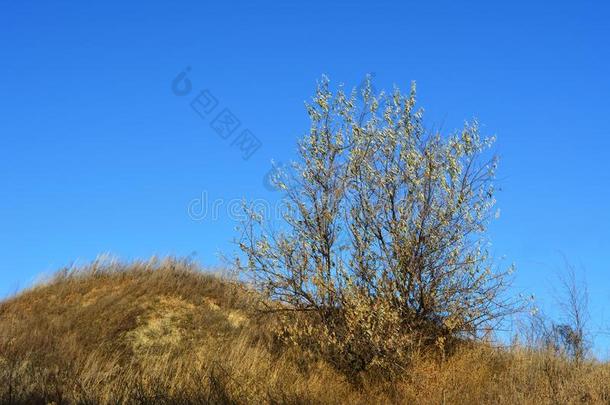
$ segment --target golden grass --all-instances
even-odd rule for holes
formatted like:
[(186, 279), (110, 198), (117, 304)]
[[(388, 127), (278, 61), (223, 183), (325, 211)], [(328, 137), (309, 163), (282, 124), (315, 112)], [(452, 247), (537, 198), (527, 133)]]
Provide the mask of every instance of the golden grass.
[(378, 381), (375, 375), (363, 375), (362, 384), (355, 386), (321, 359), (315, 359), (294, 348), (283, 347), (273, 340), (268, 324), (273, 318), (262, 318), (253, 312), (252, 293), (239, 284), (222, 277), (205, 273), (189, 263), (175, 260), (137, 262), (129, 265), (97, 263), (79, 270), (61, 272), (52, 279), (0, 303), (0, 403), (127, 403), (340, 404), (399, 403), (412, 404), (558, 404), (589, 403), (610, 404), (610, 365), (591, 361), (578, 365), (549, 353), (523, 349), (497, 349), (481, 344), (464, 347), (442, 361), (422, 356), (415, 360), (409, 371), (390, 382)]

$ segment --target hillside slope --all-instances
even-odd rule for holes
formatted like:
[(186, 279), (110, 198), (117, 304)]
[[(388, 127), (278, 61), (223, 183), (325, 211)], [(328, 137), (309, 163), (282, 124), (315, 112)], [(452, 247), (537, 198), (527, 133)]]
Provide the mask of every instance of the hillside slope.
[(170, 259), (162, 261), (153, 260), (126, 265), (98, 262), (81, 269), (61, 271), (50, 280), (0, 303), (0, 403), (74, 403), (214, 403), (297, 402), (324, 398), (319, 382), (330, 370), (314, 372), (309, 379), (297, 371), (288, 358), (272, 354), (258, 321), (251, 314), (248, 293), (238, 284), (205, 272), (186, 262)]
[(463, 350), (441, 363), (423, 358), (393, 384), (378, 382), (370, 375), (357, 387), (349, 384), (344, 377), (327, 364), (294, 349), (282, 348), (271, 337), (269, 323), (274, 319), (257, 317), (252, 310), (252, 294), (241, 285), (204, 272), (189, 263), (176, 260), (151, 261), (126, 265), (98, 262), (77, 270), (59, 272), (53, 279), (23, 292), (0, 303), (0, 403), (385, 403), (610, 403), (610, 370), (608, 366), (591, 362), (576, 367), (563, 359), (546, 353), (517, 350), (495, 350), (483, 345)]

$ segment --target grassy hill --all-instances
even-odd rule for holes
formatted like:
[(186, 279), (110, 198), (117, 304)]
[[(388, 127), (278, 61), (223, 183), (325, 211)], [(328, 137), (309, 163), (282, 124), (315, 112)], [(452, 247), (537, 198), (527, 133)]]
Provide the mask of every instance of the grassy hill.
[(610, 404), (610, 366), (592, 361), (578, 364), (548, 352), (522, 349), (496, 349), (484, 344), (466, 347), (442, 360), (422, 355), (405, 375), (397, 376), (393, 383), (380, 381), (373, 375), (364, 375), (361, 383), (355, 386), (327, 363), (295, 348), (281, 346), (270, 333), (273, 316), (262, 316), (253, 310), (254, 293), (240, 284), (206, 272), (187, 262), (169, 259), (128, 264), (96, 263), (80, 269), (60, 271), (51, 279), (0, 303), (0, 403), (236, 403), (285, 403), (289, 404), (330, 403), (411, 403), (438, 404), (591, 403)]

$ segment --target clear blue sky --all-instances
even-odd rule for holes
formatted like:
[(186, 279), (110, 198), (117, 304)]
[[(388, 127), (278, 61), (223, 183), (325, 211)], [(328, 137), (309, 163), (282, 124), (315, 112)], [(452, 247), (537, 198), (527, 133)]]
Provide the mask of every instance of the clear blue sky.
[[(478, 117), (485, 133), (498, 135), (496, 150), (502, 156), (498, 200), (503, 215), (491, 228), (495, 254), (517, 264), (517, 290), (537, 294), (542, 305), (551, 307), (553, 272), (562, 262), (561, 253), (587, 270), (596, 327), (610, 324), (610, 222), (608, 150), (610, 143), (610, 27), (610, 5), (603, 1), (510, 2), (400, 1), (392, 2), (242, 2), (9, 2), (0, 4), (0, 297), (28, 285), (39, 275), (76, 261), (86, 262), (107, 251), (124, 258), (145, 258), (155, 254), (188, 255), (195, 251), (202, 264), (218, 264), (217, 252), (231, 252), (234, 223), (222, 209), (217, 217), (195, 221), (186, 213), (189, 202), (205, 193), (207, 200), (245, 198), (277, 198), (262, 185), (271, 159), (286, 161), (295, 155), (295, 142), (309, 127), (303, 104), (312, 94), (317, 79), (325, 72), (335, 84), (357, 85), (366, 73), (374, 72), (376, 88), (407, 87), (411, 80), (417, 80), (420, 104), (427, 110), (427, 124), (454, 130), (466, 119)], [(250, 160), (243, 160), (239, 150), (210, 127), (211, 117), (200, 117), (189, 106), (192, 95), (207, 88), (218, 102), (216, 113), (226, 107), (262, 144)], [(171, 92), (172, 79), (188, 65), (193, 94), (181, 98)]]

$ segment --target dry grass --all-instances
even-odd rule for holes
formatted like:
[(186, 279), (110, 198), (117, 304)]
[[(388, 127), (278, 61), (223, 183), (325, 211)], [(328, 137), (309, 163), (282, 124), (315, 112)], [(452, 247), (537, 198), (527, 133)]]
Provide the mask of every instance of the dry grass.
[(51, 280), (0, 303), (0, 403), (236, 403), (330, 404), (334, 403), (509, 404), (556, 404), (589, 403), (610, 404), (610, 365), (591, 362), (576, 364), (552, 354), (521, 349), (501, 350), (479, 345), (464, 348), (442, 361), (420, 356), (405, 375), (396, 376), (393, 383), (378, 381), (374, 375), (363, 375), (362, 384), (356, 386), (322, 360), (307, 356), (301, 351), (274, 343), (268, 323), (274, 320), (254, 315), (251, 294), (239, 284), (203, 272), (187, 262), (166, 260), (136, 263), (128, 265), (96, 263), (80, 270), (61, 272)]

